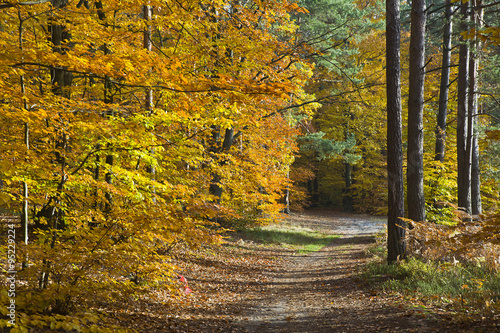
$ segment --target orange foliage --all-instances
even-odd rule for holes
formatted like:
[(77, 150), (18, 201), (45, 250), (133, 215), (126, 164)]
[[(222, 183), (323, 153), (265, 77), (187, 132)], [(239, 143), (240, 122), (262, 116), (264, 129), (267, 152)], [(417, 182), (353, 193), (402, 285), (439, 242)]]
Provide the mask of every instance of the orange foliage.
[[(193, 247), (220, 241), (217, 221), (235, 219), (263, 221), (278, 217), (284, 189), (290, 185), (287, 177), (296, 149), (294, 138), (296, 131), (280, 110), (309, 98), (302, 88), (312, 68), (298, 58), (298, 50), (291, 45), (296, 26), (289, 20), (289, 10), (301, 10), (296, 5), (281, 1), (258, 1), (230, 4), (214, 1), (148, 1), (154, 10), (150, 21), (142, 18), (142, 1), (131, 1), (61, 2), (54, 7), (48, 2), (7, 6), (1, 12), (0, 47), (3, 51), (0, 61), (0, 123), (2, 130), (0, 141), (0, 208), (4, 211), (20, 211), (25, 199), (19, 194), (23, 183), (27, 183), (31, 223), (29, 245), (22, 245), (18, 236), (18, 279), (24, 281), (18, 291), (18, 314), (70, 313), (99, 293), (110, 300), (140, 288), (129, 281), (166, 284), (175, 292), (175, 266), (170, 257), (171, 248), (181, 242)], [(152, 51), (143, 48), (146, 27), (151, 29)], [(233, 143), (223, 148), (224, 133), (230, 129), (234, 131)], [(209, 190), (214, 183), (223, 189), (219, 199)], [(153, 93), (153, 106), (146, 105), (146, 96)], [(25, 259), (30, 268), (19, 269)]]
[(464, 220), (461, 211), (456, 210), (457, 219), (461, 221), (453, 226), (448, 226), (427, 222), (419, 222), (409, 221), (414, 228), (407, 230), (408, 245), (408, 249), (411, 254), (422, 257), (426, 259), (453, 262), (471, 263), (474, 265), (480, 265), (489, 271), (498, 272), (500, 268), (500, 214), (495, 214), (487, 216), (482, 220), (473, 220), (468, 215)]

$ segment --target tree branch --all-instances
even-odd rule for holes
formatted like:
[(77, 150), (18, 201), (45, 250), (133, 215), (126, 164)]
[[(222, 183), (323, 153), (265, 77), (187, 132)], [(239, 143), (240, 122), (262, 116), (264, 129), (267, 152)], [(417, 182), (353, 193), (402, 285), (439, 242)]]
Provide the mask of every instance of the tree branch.
[(13, 3), (5, 2), (0, 3), (0, 9), (14, 7), (19, 5), (21, 6), (36, 5), (52, 1), (50, 0), (37, 0), (35, 1), (29, 1)]

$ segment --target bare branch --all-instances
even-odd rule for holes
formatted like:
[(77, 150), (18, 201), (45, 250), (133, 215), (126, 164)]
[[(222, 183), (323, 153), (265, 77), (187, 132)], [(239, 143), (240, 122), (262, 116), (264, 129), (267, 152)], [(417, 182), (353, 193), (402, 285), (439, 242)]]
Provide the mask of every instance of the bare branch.
[(50, 0), (38, 0), (34, 1), (29, 1), (13, 3), (5, 2), (0, 3), (0, 9), (7, 8), (15, 7), (19, 5), (22, 6), (36, 5), (52, 1)]

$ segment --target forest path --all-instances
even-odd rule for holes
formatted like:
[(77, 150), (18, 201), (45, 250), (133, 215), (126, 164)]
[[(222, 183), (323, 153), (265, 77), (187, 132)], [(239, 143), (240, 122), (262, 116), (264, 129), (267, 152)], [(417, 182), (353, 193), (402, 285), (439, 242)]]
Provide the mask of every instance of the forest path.
[[(279, 226), (280, 230), (296, 230), (302, 228), (340, 236), (318, 251), (304, 254), (289, 246), (260, 242), (244, 233), (231, 236), (223, 246), (202, 248), (196, 251), (178, 249), (175, 257), (180, 273), (186, 277), (193, 292), (186, 296), (172, 298), (166, 290), (159, 289), (145, 297), (131, 300), (131, 303), (121, 302), (118, 309), (107, 309), (116, 324), (126, 325), (140, 332), (187, 332), (206, 333), (210, 332), (259, 333), (282, 332), (292, 333), (395, 332), (475, 332), (469, 328), (455, 328), (449, 316), (435, 315), (427, 309), (413, 306), (400, 295), (387, 293), (377, 290), (358, 277), (359, 273), (372, 258), (366, 251), (376, 242), (375, 234), (384, 228), (385, 219), (356, 214), (347, 214), (324, 210), (315, 210), (290, 214)], [(304, 244), (315, 239), (305, 237)]]
[(367, 248), (375, 242), (374, 234), (384, 229), (385, 219), (361, 215), (336, 213), (318, 210), (302, 214), (291, 214), (285, 224), (291, 227), (301, 227), (341, 236), (319, 251), (301, 255), (291, 252), (284, 255), (282, 265), (277, 271), (269, 272), (267, 284), (263, 285), (259, 295), (255, 295), (247, 304), (237, 326), (244, 332), (397, 332), (430, 332), (437, 331), (437, 327), (429, 323), (425, 313), (410, 311), (401, 304), (394, 304), (393, 300), (387, 299), (356, 279), (356, 274), (368, 259), (366, 253)]

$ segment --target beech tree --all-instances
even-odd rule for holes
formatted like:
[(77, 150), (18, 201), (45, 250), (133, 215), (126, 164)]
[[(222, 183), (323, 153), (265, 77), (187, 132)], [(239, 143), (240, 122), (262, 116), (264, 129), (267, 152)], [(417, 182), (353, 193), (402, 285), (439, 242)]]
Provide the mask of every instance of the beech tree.
[[(103, 297), (119, 297), (139, 289), (130, 284), (146, 279), (164, 285), (174, 293), (175, 266), (170, 257), (170, 250), (179, 242), (191, 247), (219, 241), (220, 227), (213, 222), (217, 216), (254, 225), (275, 219), (283, 208), (282, 193), (290, 184), (287, 177), (297, 149), (295, 141), (297, 130), (281, 110), (313, 98), (302, 89), (312, 72), (312, 66), (303, 60), (293, 44), (296, 27), (290, 20), (290, 12), (301, 10), (296, 4), (260, 2), (234, 3), (231, 11), (219, 2), (150, 1), (146, 4), (135, 0), (98, 2), (78, 1), (42, 1), (0, 4), (0, 47), (5, 51), (0, 59), (0, 122), (1, 126), (0, 149), (1, 208), (32, 213), (23, 220), (34, 236), (27, 246), (19, 247), (19, 255), (29, 260), (28, 267), (17, 275), (24, 282), (16, 292), (16, 310), (28, 316), (41, 312), (67, 314), (99, 290)], [(214, 128), (220, 128), (229, 139), (213, 152), (208, 149)], [(220, 175), (221, 195), (210, 193), (213, 175)], [(307, 117), (316, 106), (295, 107), (295, 114)], [(206, 8), (219, 13), (221, 20), (213, 21)], [(122, 276), (133, 276), (133, 281), (124, 281)]]

